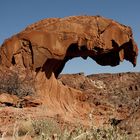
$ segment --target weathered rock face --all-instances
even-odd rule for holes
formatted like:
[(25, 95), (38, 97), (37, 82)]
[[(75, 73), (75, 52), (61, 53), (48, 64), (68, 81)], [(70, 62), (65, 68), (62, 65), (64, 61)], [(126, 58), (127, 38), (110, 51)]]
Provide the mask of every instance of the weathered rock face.
[(101, 65), (108, 65), (115, 66), (125, 59), (131, 62), (135, 67), (136, 63), (136, 58), (138, 54), (138, 49), (136, 44), (133, 39), (131, 28), (120, 24), (112, 20), (108, 19), (98, 16), (80, 16), (76, 17), (69, 17), (61, 19), (59, 18), (53, 19), (45, 19), (27, 27), (25, 30), (13, 36), (5, 41), (2, 46), (0, 50), (1, 58), (1, 65), (9, 67), (13, 65), (19, 66), (21, 67), (33, 69), (35, 72), (40, 70), (45, 71), (48, 77), (50, 76), (53, 71), (56, 77), (58, 76), (67, 61), (75, 57), (82, 57), (85, 59), (90, 56), (91, 58)]
[[(138, 49), (136, 44), (134, 41), (132, 33), (131, 28), (118, 23), (112, 20), (108, 19), (98, 16), (73, 16), (75, 17), (59, 18), (45, 19), (29, 26), (21, 32), (4, 41), (0, 49), (0, 64), (2, 68), (0, 72), (4, 75), (5, 71), (13, 74), (14, 72), (18, 77), (19, 81), (18, 85), (23, 85), (20, 87), (16, 85), (16, 90), (18, 89), (18, 92), (14, 90), (7, 88), (1, 92), (6, 92), (5, 98), (3, 93), (1, 96), (5, 99), (2, 101), (8, 103), (8, 99), (10, 99), (10, 104), (15, 106), (19, 105), (22, 107), (32, 106), (36, 106), (42, 104), (46, 105), (48, 110), (48, 115), (55, 115), (59, 114), (67, 120), (73, 121), (77, 118), (81, 117), (85, 119), (86, 124), (88, 120), (88, 115), (91, 111), (94, 106), (86, 100), (88, 98), (83, 91), (66, 86), (56, 79), (61, 72), (66, 62), (71, 59), (75, 57), (81, 57), (84, 59), (90, 57), (94, 60), (101, 65), (109, 65), (114, 66), (119, 65), (120, 61), (127, 60), (131, 62), (135, 67), (138, 53)], [(28, 92), (23, 92), (26, 87)], [(28, 87), (32, 87), (32, 89), (28, 89)], [(7, 94), (11, 94), (10, 98)], [(17, 97), (16, 99), (15, 94)]]

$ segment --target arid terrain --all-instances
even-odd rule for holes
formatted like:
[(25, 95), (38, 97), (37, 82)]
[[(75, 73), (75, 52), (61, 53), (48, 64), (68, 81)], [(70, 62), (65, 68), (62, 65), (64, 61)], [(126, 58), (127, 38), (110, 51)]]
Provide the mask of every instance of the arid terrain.
[(110, 140), (108, 139), (119, 140), (130, 139), (139, 140), (140, 136), (140, 116), (140, 73), (132, 73), (106, 74), (95, 74), (86, 76), (82, 73), (74, 74), (61, 74), (66, 62), (76, 57), (81, 57), (86, 60), (89, 57), (98, 64), (104, 66), (108, 65), (112, 66), (116, 66), (125, 60), (129, 61), (135, 67), (137, 63), (138, 49), (133, 37), (132, 29), (111, 19), (108, 19), (101, 16), (70, 16), (72, 17), (58, 18), (50, 18), (39, 21), (28, 26), (22, 31), (5, 40), (0, 48), (0, 127), (1, 139), (51, 139), (55, 140), (59, 139), (90, 140)]
[[(140, 128), (138, 128), (140, 123), (139, 113), (140, 105), (140, 73), (133, 73), (127, 72), (129, 73), (108, 74), (95, 74), (86, 76), (85, 77), (83, 73), (75, 74), (61, 75), (60, 78), (61, 82), (64, 84), (79, 90), (83, 91), (87, 96), (86, 100), (93, 105), (93, 109), (92, 112), (93, 118), (96, 118), (94, 122), (98, 124), (95, 125), (98, 125), (104, 121), (104, 124), (113, 123), (112, 121), (115, 120), (114, 125), (120, 124), (119, 125), (124, 127), (126, 122), (127, 126), (126, 124), (126, 130), (135, 132), (136, 129), (140, 131)], [(131, 122), (134, 118), (135, 122)], [(99, 122), (96, 121), (99, 120)]]
[[(63, 119), (59, 114), (52, 117), (48, 113), (47, 107), (45, 105), (41, 105), (34, 107), (13, 107), (12, 100), (10, 104), (10, 98), (8, 99), (9, 103), (3, 100), (8, 97), (8, 94), (6, 97), (2, 94), (0, 95), (1, 99), (0, 98), (1, 103), (0, 112), (0, 131), (2, 135), (5, 131), (5, 135), (12, 136), (15, 128), (18, 132), (19, 130), (19, 135), (24, 136), (28, 131), (32, 131), (36, 128), (40, 130), (45, 129), (52, 129), (56, 128), (55, 132), (50, 133), (60, 133), (58, 129), (64, 129), (66, 128), (72, 130), (80, 126), (80, 127), (89, 129), (92, 125), (96, 129), (106, 128), (110, 128), (110, 126), (117, 127), (123, 130), (127, 133), (131, 139), (135, 139), (135, 135), (138, 140), (139, 140), (140, 136), (140, 77), (140, 73), (133, 73), (127, 72), (129, 73), (107, 74), (96, 74), (85, 76), (84, 73), (70, 74), (64, 74), (60, 75), (58, 79), (65, 85), (81, 91), (86, 95), (84, 99), (79, 99), (85, 101), (92, 106), (91, 113), (84, 117), (89, 120), (86, 125), (84, 118), (80, 120), (74, 121), (76, 120), (70, 120), (68, 121)], [(32, 123), (36, 122), (40, 124), (45, 122), (48, 125), (48, 120), (51, 121), (50, 126), (41, 126), (36, 127), (32, 128)], [(55, 128), (48, 128), (53, 127)]]

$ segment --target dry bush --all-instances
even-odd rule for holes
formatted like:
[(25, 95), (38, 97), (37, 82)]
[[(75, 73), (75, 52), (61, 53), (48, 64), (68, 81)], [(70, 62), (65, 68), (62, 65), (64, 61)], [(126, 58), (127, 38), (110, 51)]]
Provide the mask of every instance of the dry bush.
[[(71, 129), (67, 129), (69, 128), (66, 126), (62, 130), (56, 121), (50, 118), (41, 120), (33, 120), (29, 118), (29, 119), (17, 122), (15, 124), (13, 128), (13, 133), (11, 134), (11, 139), (18, 140), (29, 140), (30, 137), (33, 140), (139, 140), (137, 136), (128, 134), (124, 131), (120, 130), (119, 128), (115, 126), (111, 126), (108, 128), (102, 128), (98, 129), (91, 126), (91, 128), (85, 128), (81, 125), (78, 126)], [(5, 140), (8, 137), (10, 137), (5, 135), (4, 134), (2, 138), (0, 138), (1, 140)]]
[(26, 73), (26, 75), (24, 77), (20, 78), (18, 72), (8, 71), (10, 72), (0, 72), (0, 93), (6, 93), (18, 96), (19, 97), (23, 97), (25, 96), (34, 94), (35, 90), (34, 83), (33, 79), (34, 80), (32, 76)]

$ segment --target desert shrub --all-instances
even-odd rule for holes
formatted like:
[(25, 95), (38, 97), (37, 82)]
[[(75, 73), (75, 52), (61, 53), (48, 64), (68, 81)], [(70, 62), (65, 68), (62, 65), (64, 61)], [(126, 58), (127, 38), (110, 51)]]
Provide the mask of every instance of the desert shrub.
[(104, 128), (98, 129), (93, 127), (89, 128), (85, 128), (84, 126), (80, 125), (72, 129), (68, 129), (66, 125), (64, 129), (61, 129), (60, 127), (55, 120), (51, 119), (45, 119), (43, 120), (36, 120), (32, 121), (32, 128), (33, 128), (32, 132), (34, 132), (34, 139), (47, 140), (53, 140), (51, 139), (58, 140), (130, 140), (130, 136), (125, 132), (121, 130), (117, 127), (115, 126), (111, 126), (108, 128)]
[(0, 93), (6, 93), (14, 95), (17, 95), (18, 97), (22, 97), (24, 96), (33, 94), (35, 91), (33, 77), (27, 77), (30, 75), (26, 76), (28, 75), (25, 75), (24, 78), (20, 78), (18, 73), (16, 72), (10, 71), (9, 73), (5, 72), (0, 72)]
[[(22, 140), (26, 140), (26, 137), (30, 136), (34, 140), (140, 140), (136, 136), (128, 134), (124, 131), (120, 130), (119, 128), (115, 126), (111, 126), (107, 128), (102, 128), (98, 129), (93, 127), (93, 126), (89, 128), (85, 128), (85, 127), (81, 125), (73, 127), (69, 129), (67, 126), (67, 124), (62, 130), (61, 127), (54, 119), (49, 118), (45, 119), (33, 120), (30, 118), (29, 119), (18, 122), (16, 122), (16, 124), (13, 128), (13, 132), (11, 136), (12, 139), (12, 137), (16, 140), (17, 140), (21, 137), (24, 139)], [(5, 137), (6, 139), (6, 134)]]
[(57, 134), (57, 135), (61, 134), (61, 130), (59, 128), (58, 124), (54, 121), (51, 119), (48, 119), (44, 120), (38, 120), (32, 121), (33, 126), (35, 133), (39, 135), (43, 134), (49, 136), (51, 136), (53, 134)]

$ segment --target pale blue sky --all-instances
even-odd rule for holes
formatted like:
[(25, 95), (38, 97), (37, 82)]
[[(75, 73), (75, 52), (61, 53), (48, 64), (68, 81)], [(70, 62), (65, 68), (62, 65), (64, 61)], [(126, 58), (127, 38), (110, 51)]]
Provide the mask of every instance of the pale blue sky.
[[(23, 29), (28, 25), (44, 18), (53, 17), (62, 17), (76, 15), (101, 15), (115, 20), (123, 24), (128, 25), (132, 27), (135, 40), (137, 43), (139, 47), (140, 45), (140, 15), (139, 17), (140, 11), (140, 0), (0, 0), (0, 44), (7, 38), (14, 34), (15, 34)], [(140, 71), (140, 57), (139, 55), (137, 65), (134, 69), (133, 67), (130, 63), (126, 62), (124, 62), (120, 65), (116, 67), (104, 66), (100, 66), (90, 59), (84, 60), (80, 58), (74, 59), (68, 62), (67, 63), (63, 71), (63, 73), (68, 73), (85, 72), (86, 74), (97, 73), (117, 72), (136, 71)]]

